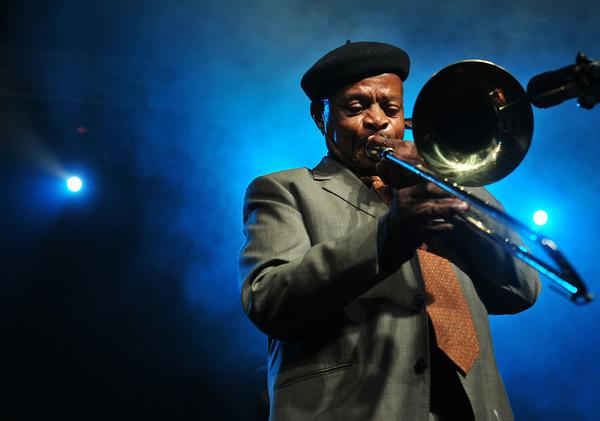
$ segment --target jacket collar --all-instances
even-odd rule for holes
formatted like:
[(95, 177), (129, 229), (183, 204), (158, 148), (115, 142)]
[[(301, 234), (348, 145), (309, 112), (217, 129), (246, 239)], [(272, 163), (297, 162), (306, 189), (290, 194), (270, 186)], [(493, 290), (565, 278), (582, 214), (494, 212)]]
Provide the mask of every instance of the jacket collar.
[(388, 208), (375, 193), (364, 184), (360, 178), (339, 162), (326, 155), (317, 166), (312, 171), (314, 180), (321, 182), (323, 189), (345, 201), (360, 210), (374, 217), (380, 216), (387, 212)]

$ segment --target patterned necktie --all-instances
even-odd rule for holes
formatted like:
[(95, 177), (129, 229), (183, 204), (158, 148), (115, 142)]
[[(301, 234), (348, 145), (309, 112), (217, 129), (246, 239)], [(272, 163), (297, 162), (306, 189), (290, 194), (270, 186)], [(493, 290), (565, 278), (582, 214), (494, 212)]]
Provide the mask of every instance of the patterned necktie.
[[(433, 326), (437, 345), (454, 363), (464, 375), (469, 372), (480, 351), (477, 335), (472, 317), (459, 282), (449, 261), (435, 254), (425, 251), (425, 246), (417, 250), (417, 253), (427, 296), (427, 311)], [(385, 183), (377, 176), (361, 177), (362, 181), (373, 189), (388, 207), (391, 205), (391, 195)]]

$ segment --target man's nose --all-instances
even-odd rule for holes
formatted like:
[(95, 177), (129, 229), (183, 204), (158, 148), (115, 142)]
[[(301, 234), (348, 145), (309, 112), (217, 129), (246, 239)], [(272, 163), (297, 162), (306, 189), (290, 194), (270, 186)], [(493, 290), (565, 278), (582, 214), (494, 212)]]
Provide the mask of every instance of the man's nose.
[(388, 126), (389, 122), (387, 117), (385, 113), (380, 107), (375, 107), (367, 112), (363, 121), (364, 127), (369, 130), (377, 132), (383, 130)]

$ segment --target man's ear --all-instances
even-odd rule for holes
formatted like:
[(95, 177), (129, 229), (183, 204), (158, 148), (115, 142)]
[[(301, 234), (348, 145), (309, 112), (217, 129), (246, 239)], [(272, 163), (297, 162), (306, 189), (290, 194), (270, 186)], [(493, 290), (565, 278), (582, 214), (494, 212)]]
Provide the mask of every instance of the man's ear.
[(324, 103), (321, 101), (313, 101), (310, 106), (310, 110), (311, 116), (315, 122), (316, 125), (323, 135), (325, 135), (325, 131), (324, 112), (323, 114), (324, 107)]

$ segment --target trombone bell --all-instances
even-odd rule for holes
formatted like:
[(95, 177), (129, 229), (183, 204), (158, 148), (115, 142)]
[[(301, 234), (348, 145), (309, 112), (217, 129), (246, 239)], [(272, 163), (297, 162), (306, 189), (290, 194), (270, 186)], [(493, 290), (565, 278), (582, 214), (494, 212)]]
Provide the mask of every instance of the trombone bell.
[(481, 60), (466, 60), (446, 67), (435, 74), (426, 84), (418, 95), (413, 112), (412, 126), (416, 147), (432, 171), (465, 186), (481, 186), (498, 181), (514, 170), (523, 160), (529, 148), (533, 132), (533, 113), (524, 89), (512, 75), (502, 68), (490, 62)]

